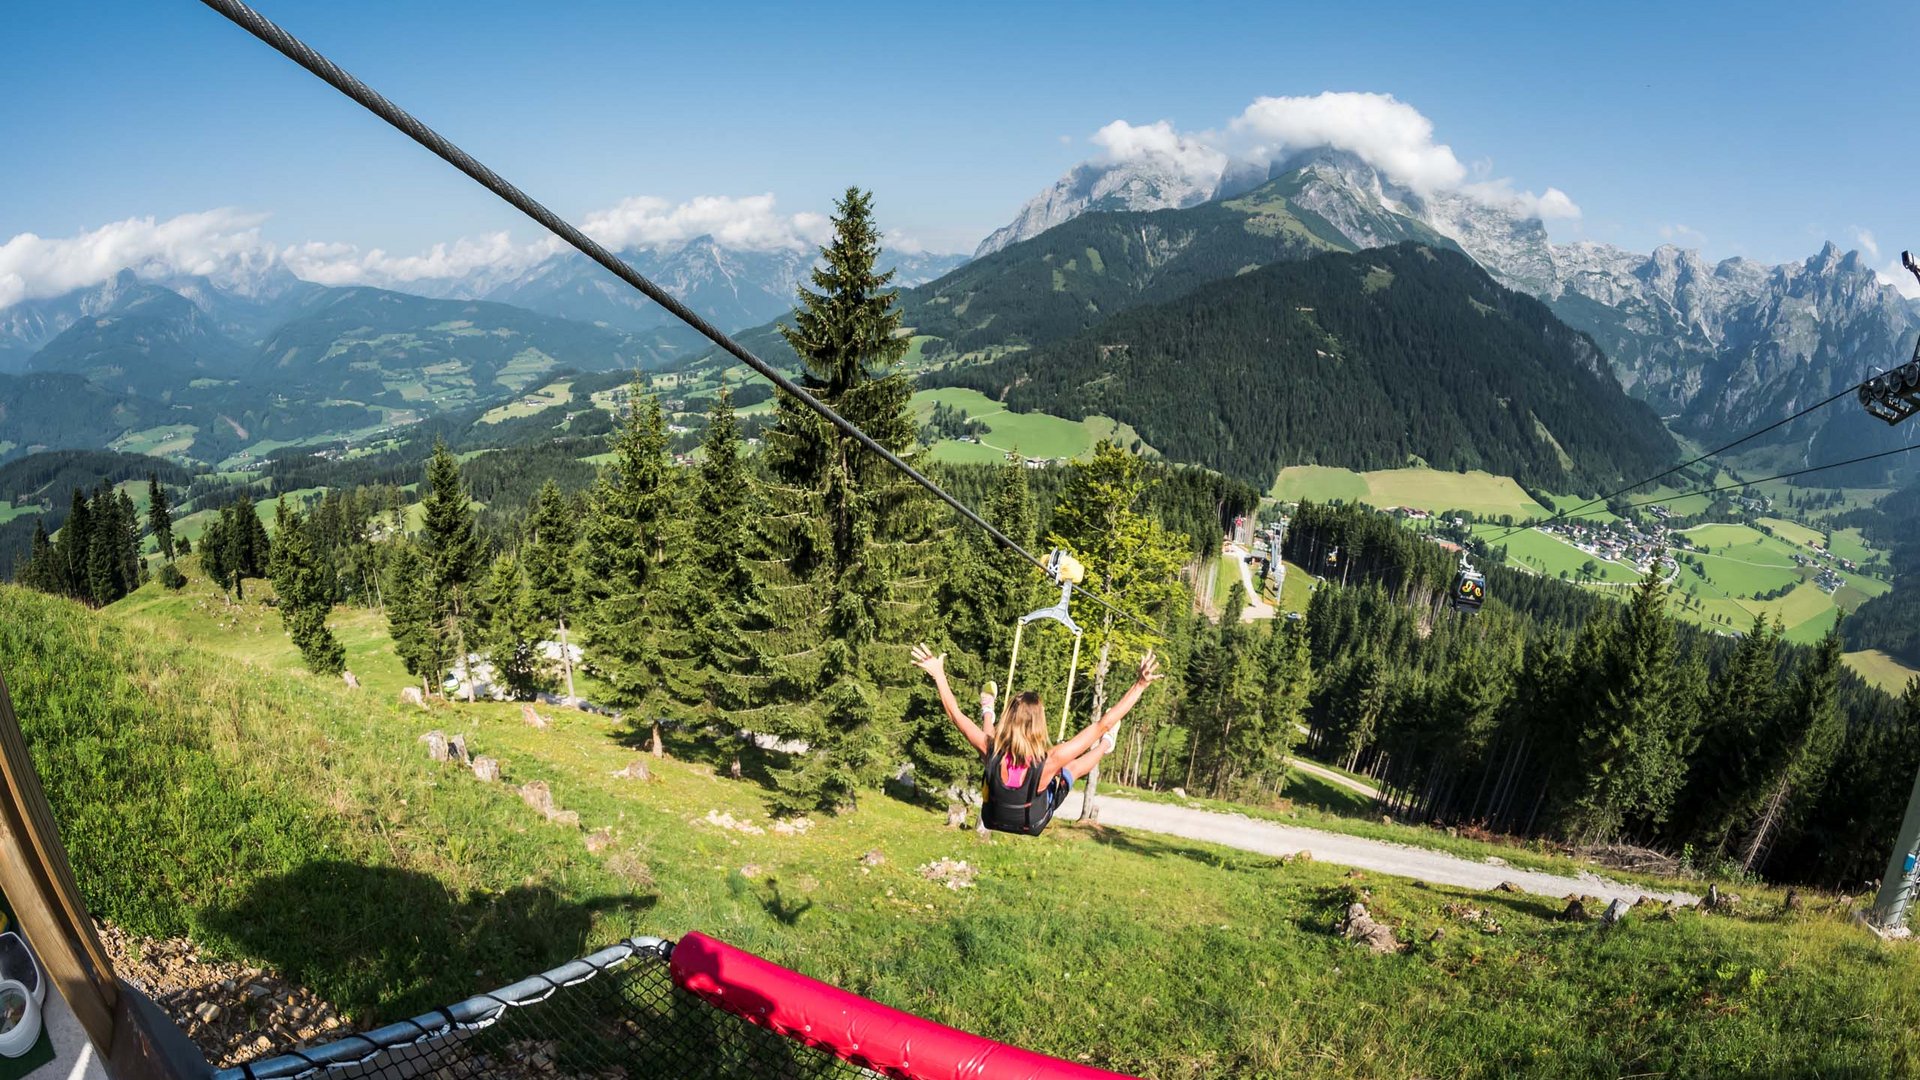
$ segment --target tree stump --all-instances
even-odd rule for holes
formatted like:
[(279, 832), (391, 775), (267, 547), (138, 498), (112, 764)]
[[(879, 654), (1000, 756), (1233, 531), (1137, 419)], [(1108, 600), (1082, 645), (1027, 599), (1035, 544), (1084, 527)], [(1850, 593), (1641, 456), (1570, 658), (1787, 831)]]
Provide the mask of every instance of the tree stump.
[(466, 742), (466, 735), (453, 735), (448, 741), (448, 751), (450, 759), (456, 759), (463, 765), (471, 765), (471, 757)]
[(400, 697), (403, 704), (412, 704), (424, 710), (427, 708), (424, 696), (420, 688), (415, 686), (408, 686), (401, 689)]
[(957, 829), (965, 827), (967, 813), (967, 808), (961, 803), (950, 803), (947, 810), (947, 827)]
[(664, 757), (664, 751), (658, 721), (652, 725), (651, 736), (651, 753), (654, 758), (659, 759)]
[(1803, 902), (1796, 888), (1789, 888), (1783, 902), (1783, 911), (1790, 913), (1797, 913), (1803, 909)]
[(342, 671), (343, 680), (348, 689), (353, 690), (357, 690), (361, 689), (359, 681), (351, 671)]
[(736, 781), (742, 779), (742, 768), (740, 760), (736, 754), (732, 759), (729, 770), (730, 777)]
[(651, 779), (651, 774), (643, 759), (637, 757), (625, 767), (611, 774), (616, 778), (646, 781)]
[(471, 766), (476, 778), (483, 783), (499, 782), (501, 776), (500, 765), (496, 759), (486, 756), (481, 756), (474, 759)]
[(447, 738), (442, 731), (436, 730), (427, 733), (420, 737), (420, 741), (427, 744), (431, 760), (437, 762), (445, 762), (449, 760), (449, 746)]
[(528, 703), (522, 705), (521, 715), (524, 723), (531, 727), (538, 729), (547, 729), (550, 725), (550, 720), (539, 714), (532, 704)]
[(590, 854), (599, 854), (606, 850), (612, 843), (612, 830), (608, 827), (603, 827), (587, 834), (585, 841), (585, 846)]

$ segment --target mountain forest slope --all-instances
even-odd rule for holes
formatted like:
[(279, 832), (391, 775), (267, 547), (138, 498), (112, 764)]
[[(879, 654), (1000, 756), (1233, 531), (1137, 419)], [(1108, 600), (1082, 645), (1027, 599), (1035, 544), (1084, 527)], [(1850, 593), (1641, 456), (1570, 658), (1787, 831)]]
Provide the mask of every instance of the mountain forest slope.
[(1133, 425), (1147, 441), (1175, 460), (1198, 462), (1265, 487), (1284, 465), (1313, 463), (1372, 469), (1420, 462), (1445, 470), (1482, 469), (1554, 490), (1582, 489), (1655, 470), (1672, 458), (1675, 447), (1650, 409), (1623, 394), (1591, 340), (1560, 323), (1539, 301), (1500, 287), (1465, 256), (1414, 244), (1269, 266), (1122, 314), (1066, 341), (982, 365), (942, 371), (940, 380), (979, 389), (1013, 407), (1073, 416), (1101, 413)]

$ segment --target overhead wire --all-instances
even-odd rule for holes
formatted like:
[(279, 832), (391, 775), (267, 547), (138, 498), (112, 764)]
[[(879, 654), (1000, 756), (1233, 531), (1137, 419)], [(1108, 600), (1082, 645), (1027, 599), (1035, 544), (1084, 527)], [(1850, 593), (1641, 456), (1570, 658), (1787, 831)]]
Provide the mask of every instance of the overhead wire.
[(1732, 441), (1708, 451), (1659, 473), (1599, 496), (1568, 511), (1561, 511), (1551, 516), (1515, 525), (1489, 543), (1498, 541), (1522, 531), (1575, 516), (1597, 505), (1603, 505), (1618, 496), (1653, 483), (1705, 461), (1760, 436), (1776, 430), (1829, 405), (1843, 397), (1855, 392), (1874, 377), (1869, 377), (1793, 414), (1747, 433)]
[[(1006, 549), (1018, 554), (1051, 578), (1053, 574), (1044, 561), (792, 379), (717, 327), (609, 250), (450, 141), (241, 0), (201, 0), (207, 6), (353, 100), (545, 228), (643, 294), (920, 486)], [(1116, 605), (1094, 589), (1075, 589), (1111, 612), (1151, 631), (1158, 629), (1151, 622)]]

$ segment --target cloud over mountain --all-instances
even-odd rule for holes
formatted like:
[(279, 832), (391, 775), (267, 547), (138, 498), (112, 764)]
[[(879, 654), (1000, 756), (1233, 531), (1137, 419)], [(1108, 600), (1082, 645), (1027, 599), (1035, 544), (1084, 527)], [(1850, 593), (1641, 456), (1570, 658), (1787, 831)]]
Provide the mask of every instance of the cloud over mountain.
[[(566, 247), (554, 236), (521, 241), (505, 231), (456, 239), (410, 254), (322, 239), (278, 246), (262, 234), (268, 215), (223, 208), (168, 218), (130, 218), (73, 236), (47, 238), (26, 232), (0, 244), (0, 309), (23, 300), (46, 298), (105, 282), (124, 268), (154, 280), (204, 276), (239, 291), (276, 269), (325, 285), (374, 285), (432, 292), (477, 283), (496, 282), (523, 273)], [(755, 252), (806, 252), (825, 240), (831, 228), (827, 215), (811, 211), (781, 213), (771, 193), (743, 196), (701, 196), (678, 203), (652, 196), (634, 196), (580, 218), (585, 232), (614, 249), (672, 250), (699, 236), (710, 236), (725, 249)], [(890, 233), (889, 247), (915, 254), (921, 249), (909, 238)]]

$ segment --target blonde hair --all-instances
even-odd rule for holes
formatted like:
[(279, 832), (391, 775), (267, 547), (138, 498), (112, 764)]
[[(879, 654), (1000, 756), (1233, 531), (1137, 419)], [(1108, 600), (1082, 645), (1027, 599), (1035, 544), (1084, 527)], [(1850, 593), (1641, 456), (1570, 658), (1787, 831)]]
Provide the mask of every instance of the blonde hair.
[(1030, 690), (1016, 696), (1005, 716), (1000, 718), (993, 731), (991, 748), (993, 752), (1014, 763), (1039, 764), (1053, 748), (1047, 736), (1046, 712), (1039, 694)]

